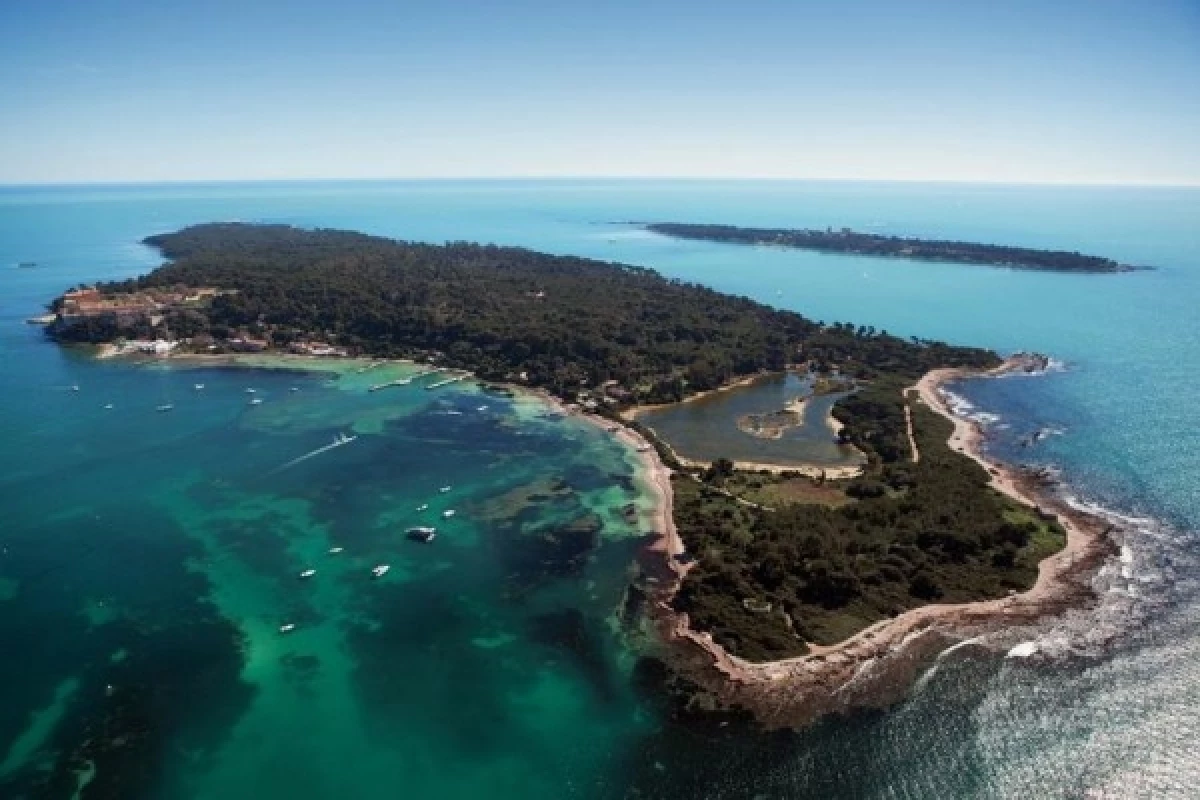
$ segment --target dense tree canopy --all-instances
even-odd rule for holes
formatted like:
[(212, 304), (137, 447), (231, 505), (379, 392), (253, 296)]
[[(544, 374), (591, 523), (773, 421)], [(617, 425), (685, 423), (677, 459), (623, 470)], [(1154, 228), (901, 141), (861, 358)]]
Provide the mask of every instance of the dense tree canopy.
[(799, 229), (747, 228), (725, 225), (670, 223), (656, 223), (647, 226), (648, 230), (675, 237), (739, 244), (780, 246), (824, 252), (931, 260), (1038, 270), (1097, 273), (1126, 272), (1137, 268), (1106, 258), (1082, 254), (1075, 251), (1048, 250), (947, 240), (932, 240), (858, 232), (848, 229)]
[[(300, 229), (279, 225), (208, 224), (146, 239), (172, 261), (137, 280), (103, 287), (107, 292), (177, 285), (219, 287), (238, 291), (216, 298), (199, 319), (196, 311), (179, 311), (166, 320), (171, 329), (204, 330), (218, 337), (238, 331), (270, 336), (277, 344), (315, 335), (375, 356), (405, 356), (440, 352), (446, 365), (472, 369), (485, 378), (497, 379), (525, 372), (530, 383), (565, 393), (612, 378), (640, 391), (642, 399), (670, 399), (725, 383), (732, 378), (811, 359), (840, 366), (864, 377), (887, 371), (914, 377), (937, 365), (993, 365), (996, 357), (988, 351), (906, 340), (850, 325), (823, 326), (800, 315), (661, 276), (652, 270), (521, 249), (459, 242), (442, 245), (407, 243), (345, 231)], [(111, 338), (111, 329), (84, 334), (88, 340)]]

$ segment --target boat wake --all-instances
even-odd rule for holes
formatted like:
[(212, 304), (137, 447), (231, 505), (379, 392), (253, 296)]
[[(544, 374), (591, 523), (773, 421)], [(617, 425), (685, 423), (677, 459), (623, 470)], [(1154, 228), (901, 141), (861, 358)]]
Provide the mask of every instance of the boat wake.
[(350, 443), (358, 439), (357, 435), (349, 436), (339, 433), (330, 444), (323, 446), (290, 461), (273, 470), (270, 474), (275, 474), (283, 471), (295, 466), (319, 455)]

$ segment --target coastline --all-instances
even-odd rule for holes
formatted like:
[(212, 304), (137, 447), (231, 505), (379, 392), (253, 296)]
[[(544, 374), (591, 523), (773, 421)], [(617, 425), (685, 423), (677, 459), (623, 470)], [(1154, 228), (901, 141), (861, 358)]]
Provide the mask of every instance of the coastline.
[[(1033, 623), (1095, 600), (1089, 579), (1117, 550), (1108, 534), (1112, 526), (1104, 519), (1067, 504), (1041, 478), (988, 458), (982, 451), (983, 431), (976, 423), (954, 415), (940, 395), (940, 386), (951, 381), (1002, 374), (1018, 369), (1020, 362), (1010, 359), (998, 368), (984, 372), (956, 369), (936, 369), (924, 375), (914, 388), (925, 405), (954, 423), (950, 446), (988, 469), (993, 489), (1044, 514), (1054, 515), (1068, 533), (1065, 547), (1039, 562), (1036, 584), (1027, 591), (1002, 598), (971, 603), (921, 606), (877, 623), (836, 644), (827, 646), (811, 644), (807, 655), (768, 662), (751, 662), (729, 653), (708, 634), (691, 628), (687, 614), (675, 611), (670, 605), (687, 571), (672, 558), (668, 565), (677, 577), (673, 586), (657, 594), (651, 607), (671, 665), (708, 696), (706, 702), (718, 707), (747, 709), (767, 728), (799, 727), (829, 713), (887, 706), (903, 698), (922, 671), (947, 649), (988, 634)], [(672, 524), (669, 536), (681, 545)]]
[[(517, 394), (531, 396), (566, 416), (576, 417), (611, 434), (631, 449), (639, 464), (638, 479), (653, 500), (650, 522), (656, 537), (646, 550), (663, 559), (672, 579), (652, 587), (646, 614), (667, 649), (667, 661), (706, 695), (706, 707), (747, 709), (767, 728), (799, 727), (829, 713), (884, 707), (902, 698), (925, 668), (944, 650), (988, 633), (1027, 624), (1087, 603), (1094, 595), (1087, 581), (1116, 549), (1106, 534), (1111, 526), (1101, 518), (1070, 506), (1036, 477), (988, 458), (982, 453), (983, 433), (978, 424), (955, 415), (938, 392), (943, 384), (957, 380), (1003, 374), (1018, 367), (1012, 360), (986, 373), (960, 369), (933, 369), (905, 392), (916, 391), (921, 402), (954, 423), (949, 446), (975, 460), (990, 472), (993, 488), (1023, 504), (1056, 517), (1067, 531), (1067, 546), (1040, 562), (1035, 586), (1023, 593), (972, 603), (921, 606), (875, 624), (832, 646), (810, 645), (807, 655), (768, 662), (751, 662), (727, 652), (706, 633), (692, 629), (687, 615), (670, 607), (690, 565), (677, 558), (687, 551), (673, 521), (672, 471), (643, 435), (614, 419), (568, 409), (565, 402), (542, 390), (520, 385), (509, 385)], [(369, 364), (415, 364), (401, 359), (335, 358), (272, 353), (268, 354), (174, 354), (164, 357), (132, 355), (131, 360), (166, 361), (186, 366), (224, 366), (342, 372)], [(862, 467), (823, 468), (737, 463), (739, 469), (791, 472), (834, 479), (856, 477)], [(684, 468), (709, 466), (681, 458)]]

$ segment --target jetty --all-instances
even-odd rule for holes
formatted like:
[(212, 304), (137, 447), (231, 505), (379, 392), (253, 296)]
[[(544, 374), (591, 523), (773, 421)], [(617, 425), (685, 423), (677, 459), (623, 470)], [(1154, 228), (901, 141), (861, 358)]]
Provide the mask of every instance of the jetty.
[(470, 376), (469, 372), (463, 374), (455, 375), (440, 381), (425, 386), (425, 390), (435, 390), (454, 383), (464, 380)]
[(372, 392), (381, 390), (392, 387), (396, 387), (408, 385), (420, 378), (436, 373), (438, 370), (425, 370), (407, 377), (370, 386), (368, 391)]

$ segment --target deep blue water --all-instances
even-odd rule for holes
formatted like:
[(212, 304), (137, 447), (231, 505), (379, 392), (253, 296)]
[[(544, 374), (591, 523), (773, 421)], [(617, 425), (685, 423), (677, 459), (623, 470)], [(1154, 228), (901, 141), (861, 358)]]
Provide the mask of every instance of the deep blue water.
[[(516, 796), (618, 796), (635, 784), (645, 796), (1080, 797), (1191, 796), (1200, 774), (1194, 753), (1200, 730), (1200, 612), (1193, 594), (1200, 515), (1200, 444), (1194, 400), (1200, 393), (1200, 190), (871, 184), (568, 181), (0, 188), (0, 573), (0, 625), (9, 659), (0, 688), (0, 773), (46, 760), (30, 730), (50, 741), (101, 699), (83, 695), (114, 664), (139, 678), (130, 709), (151, 708), (166, 727), (145, 783), (164, 796), (393, 796), (470, 795), (486, 785)], [(1077, 616), (1041, 636), (1044, 649), (1069, 656), (1051, 663), (962, 657), (943, 664), (897, 710), (824, 723), (799, 735), (764, 738), (679, 731), (629, 693), (619, 654), (599, 630), (618, 588), (602, 585), (628, 554), (619, 535), (597, 553), (593, 607), (579, 580), (539, 581), (534, 608), (479, 609), (474, 589), (505, 597), (504, 579), (467, 546), (449, 558), (461, 580), (423, 590), (447, 624), (439, 636), (410, 609), (425, 566), (404, 571), (387, 598), (356, 600), (341, 573), (325, 598), (297, 607), (327, 639), (298, 641), (269, 674), (248, 674), (228, 644), (265, 621), (282, 585), (260, 577), (313, 557), (282, 541), (255, 539), (255, 524), (298, 531), (303, 551), (367, 519), (388, 519), (387, 486), (405, 510), (443, 476), (425, 478), (403, 449), (436, 439), (457, 454), (465, 434), (429, 409), (380, 410), (351, 389), (307, 375), (301, 394), (323, 398), (287, 411), (280, 400), (273, 425), (246, 416), (240, 375), (208, 375), (214, 394), (203, 412), (106, 418), (95, 387), (119, 410), (193, 401), (190, 375), (94, 364), (57, 350), (22, 320), (73, 283), (132, 275), (158, 263), (140, 238), (191, 223), (232, 219), (350, 228), (407, 239), (488, 241), (638, 264), (807, 314), (965, 344), (1049, 352), (1066, 366), (1043, 377), (974, 382), (961, 391), (978, 408), (996, 414), (993, 448), (1004, 457), (1056, 466), (1077, 496), (1123, 513), (1128, 562), (1101, 610)], [(789, 226), (826, 226), (1079, 250), (1159, 269), (1120, 275), (1064, 275), (681, 242), (645, 234), (630, 221), (677, 221)], [(569, 440), (621, 475), (623, 459), (589, 434), (536, 423), (544, 444), (515, 447), (530, 423), (516, 410), (497, 409), (490, 457), (455, 461), (476, 501), (572, 468)], [(504, 660), (504, 674), (455, 699), (484, 666), (450, 675), (418, 659), (424, 696), (385, 676), (413, 641), (432, 653), (484, 651), (514, 633), (547, 649)], [(250, 483), (250, 475), (353, 424), (367, 425), (342, 482), (292, 476), (272, 487)], [(330, 753), (307, 753), (300, 735), (265, 748), (280, 722), (344, 743)], [(457, 633), (490, 624), (498, 637), (464, 648)], [(554, 655), (561, 641), (596, 641), (589, 657)], [(536, 621), (566, 596), (582, 616)], [(279, 400), (298, 377), (256, 376)], [(1019, 436), (1042, 426), (1062, 431), (1027, 449)], [(579, 472), (576, 505), (620, 503), (587, 499), (593, 479)], [(276, 693), (280, 674), (298, 695), (317, 697), (307, 716), (301, 699)], [(1098, 650), (1096, 632), (1123, 628), (1115, 644)], [(502, 462), (521, 474), (490, 480)], [(349, 708), (384, 709), (362, 721)], [(363, 548), (385, 546), (376, 536), (363, 534)], [(458, 701), (483, 714), (474, 726)], [(263, 776), (299, 770), (277, 785)], [(323, 603), (341, 616), (322, 624)], [(138, 613), (113, 612), (104, 597)], [(83, 624), (104, 635), (78, 636)]]

